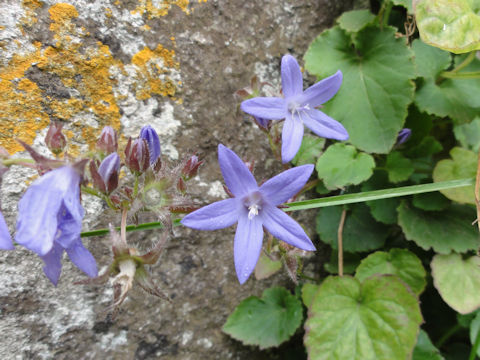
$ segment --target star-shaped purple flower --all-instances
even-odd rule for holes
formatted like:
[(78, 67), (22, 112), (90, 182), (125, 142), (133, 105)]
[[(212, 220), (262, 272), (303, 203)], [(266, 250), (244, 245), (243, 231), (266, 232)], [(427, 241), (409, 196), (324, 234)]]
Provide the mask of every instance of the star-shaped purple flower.
[(284, 98), (276, 97), (257, 97), (243, 101), (240, 107), (243, 111), (257, 118), (276, 120), (285, 119), (282, 132), (282, 159), (283, 163), (291, 161), (300, 148), (304, 131), (303, 124), (319, 136), (339, 140), (347, 140), (349, 136), (347, 130), (338, 122), (315, 108), (332, 98), (338, 91), (342, 82), (342, 74), (340, 70), (332, 76), (326, 78), (303, 91), (303, 80), (300, 68), (295, 58), (289, 54), (282, 57), (281, 68), (282, 87)]
[(314, 246), (300, 225), (277, 207), (292, 197), (305, 185), (313, 170), (314, 166), (309, 164), (293, 168), (283, 172), (259, 186), (250, 171), (241, 159), (231, 150), (220, 144), (218, 148), (218, 157), (221, 171), (227, 186), (235, 197), (213, 203), (185, 216), (181, 222), (185, 226), (200, 230), (212, 230), (221, 229), (238, 223), (234, 241), (234, 260), (238, 280), (242, 284), (246, 281), (254, 269), (261, 252), (264, 227), (274, 236), (283, 241), (298, 248), (309, 251), (315, 251)]
[(0, 211), (0, 249), (5, 250), (13, 250), (14, 248), (10, 234), (6, 223), (2, 213)]
[(94, 278), (98, 274), (95, 259), (81, 242), (80, 235), (84, 211), (80, 201), (80, 175), (77, 170), (70, 166), (63, 166), (47, 173), (31, 184), (19, 202), (18, 206), (19, 210), (15, 241), (20, 244), (37, 253), (45, 263), (44, 272), (53, 284), (57, 285), (61, 270), (61, 261), (64, 249), (75, 265), (89, 276)]

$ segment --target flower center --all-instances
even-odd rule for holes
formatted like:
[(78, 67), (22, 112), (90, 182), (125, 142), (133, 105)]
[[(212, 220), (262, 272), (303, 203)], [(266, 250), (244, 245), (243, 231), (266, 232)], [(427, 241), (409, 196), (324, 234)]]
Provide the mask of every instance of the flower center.
[(248, 209), (248, 219), (251, 220), (256, 216), (259, 214), (259, 210), (261, 210), (263, 201), (262, 197), (260, 192), (256, 191), (244, 197), (243, 202), (244, 206)]
[(288, 104), (288, 111), (293, 115), (295, 114), (300, 115), (300, 112), (307, 110), (310, 110), (310, 108), (309, 104), (302, 104), (296, 101), (290, 101)]

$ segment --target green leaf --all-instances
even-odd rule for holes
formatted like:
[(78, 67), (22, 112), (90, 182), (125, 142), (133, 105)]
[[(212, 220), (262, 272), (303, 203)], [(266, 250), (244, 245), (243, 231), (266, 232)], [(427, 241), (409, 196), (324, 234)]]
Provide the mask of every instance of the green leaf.
[(440, 193), (436, 192), (431, 193), (417, 194), (413, 196), (412, 204), (416, 207), (423, 210), (430, 211), (439, 211), (444, 210), (451, 204), (449, 200), (444, 196)]
[(337, 143), (328, 147), (326, 151), (321, 155), (316, 164), (316, 168), (319, 178), (322, 179), (326, 187), (330, 189), (341, 188), (347, 185), (354, 184), (358, 184), (366, 180), (372, 175), (375, 162), (372, 156), (368, 154), (359, 152), (352, 146), (341, 143)]
[(460, 143), (462, 147), (477, 152), (480, 147), (480, 117), (476, 117), (471, 123), (467, 124), (454, 125), (454, 131), (455, 137)]
[(392, 2), (396, 5), (400, 5), (404, 7), (408, 10), (408, 13), (413, 13), (412, 2), (412, 0), (393, 0)]
[(417, 2), (415, 11), (417, 26), (423, 41), (429, 44), (454, 53), (464, 53), (480, 49), (480, 16), (475, 11), (473, 4), (476, 0), (425, 0)]
[(475, 211), (469, 207), (457, 205), (453, 205), (447, 210), (436, 212), (425, 212), (409, 205), (404, 200), (398, 209), (398, 222), (402, 229), (407, 239), (413, 241), (419, 246), (425, 250), (432, 248), (435, 252), (443, 254), (448, 254), (453, 251), (461, 253), (478, 248), (480, 244), (478, 240), (478, 232), (476, 227), (472, 226), (472, 222), (476, 217)]
[(370, 11), (366, 9), (360, 10), (354, 10), (345, 12), (339, 17), (337, 21), (339, 25), (339, 27), (348, 32), (357, 32), (359, 31), (368, 25), (372, 23), (375, 17)]
[(255, 278), (258, 280), (266, 279), (280, 270), (282, 266), (282, 262), (280, 260), (276, 261), (271, 260), (266, 254), (262, 253), (259, 258), (259, 259), (255, 268)]
[(292, 161), (294, 165), (298, 166), (306, 164), (314, 164), (318, 158), (321, 154), (325, 144), (325, 138), (316, 137), (308, 135), (304, 135), (301, 146), (299, 150), (296, 155)]
[(427, 78), (436, 78), (439, 74), (450, 66), (452, 60), (450, 53), (424, 43), (421, 40), (417, 39), (412, 42), (412, 49), (415, 54), (415, 63), (417, 72), (417, 76)]
[(343, 85), (334, 98), (325, 104), (323, 109), (328, 115), (341, 122), (349, 132), (349, 141), (362, 151), (377, 153), (388, 153), (396, 141), (398, 132), (402, 129), (407, 112), (408, 104), (412, 102), (414, 86), (411, 80), (416, 76), (412, 59), (413, 54), (403, 39), (395, 38), (396, 29), (388, 27), (382, 30), (378, 27), (369, 26), (357, 33), (353, 45), (350, 36), (337, 26), (325, 31), (312, 42), (304, 57), (306, 70), (320, 78), (331, 75), (339, 69), (343, 72)]
[[(415, 95), (415, 102), (419, 109), (422, 111), (442, 117), (450, 116), (456, 123), (463, 123), (472, 121), (480, 112), (480, 96), (476, 96), (480, 87), (480, 79), (439, 79), (432, 77), (430, 78), (425, 78), (424, 84), (420, 84)], [(474, 59), (462, 72), (480, 71), (480, 60)]]
[(435, 255), (431, 263), (432, 274), (435, 288), (436, 288), (445, 302), (456, 311), (462, 314), (466, 314), (471, 312), (480, 307), (480, 259), (477, 255), (464, 260), (460, 254), (453, 253), (448, 255)]
[(303, 317), (302, 311), (302, 304), (297, 298), (284, 288), (280, 287), (272, 287), (263, 292), (262, 298), (252, 296), (243, 300), (229, 317), (223, 328), (225, 333), (247, 345), (257, 345), (262, 349), (277, 346), (291, 337), (300, 325)]
[[(473, 177), (476, 175), (477, 161), (477, 155), (472, 151), (457, 147), (455, 147), (450, 152), (452, 159), (446, 159), (438, 162), (433, 172), (433, 180), (436, 182), (446, 181), (468, 177)], [(463, 203), (475, 204), (475, 197), (474, 186), (453, 189), (441, 190), (442, 194), (452, 200)]]
[[(354, 274), (359, 264), (362, 259), (362, 255), (358, 253), (343, 252), (343, 270), (344, 274)], [(324, 268), (328, 273), (333, 274), (338, 274), (338, 250), (332, 250), (329, 262), (324, 263)]]
[[(474, 347), (476, 342), (480, 341), (480, 339), (476, 339), (479, 335), (480, 325), (480, 315), (478, 312), (477, 314), (473, 320), (470, 325), (470, 331), (469, 333), (470, 337), (470, 341), (472, 345)], [(477, 344), (477, 350), (476, 354), (480, 357), (480, 348)]]
[(440, 352), (432, 343), (428, 335), (424, 330), (420, 330), (415, 348), (414, 348), (412, 360), (444, 360), (444, 357), (440, 353)]
[[(374, 250), (382, 247), (388, 234), (386, 226), (375, 221), (370, 214), (367, 207), (362, 204), (351, 206), (352, 210), (347, 212), (343, 230), (343, 249), (347, 252), (358, 252)], [(317, 231), (322, 241), (328, 244), (334, 249), (338, 249), (337, 239), (338, 229), (342, 211), (342, 207), (329, 207), (320, 209), (316, 219)]]
[(362, 285), (356, 278), (346, 277), (328, 277), (320, 287), (309, 310), (309, 317), (305, 325), (306, 333), (304, 341), (309, 355), (309, 359), (316, 360), (348, 359), (353, 360), (379, 360), (408, 359), (415, 345), (420, 323), (422, 319), (418, 302), (414, 294), (410, 292), (404, 284), (394, 276), (375, 276), (367, 279)]
[(314, 297), (317, 292), (319, 288), (319, 285), (310, 283), (305, 283), (302, 287), (302, 300), (304, 304), (308, 309), (313, 301)]
[[(368, 201), (366, 202), (374, 219), (385, 224), (397, 224), (397, 210), (396, 210), (400, 203), (400, 199), (394, 198), (386, 199), (372, 201)], [(386, 172), (382, 171), (374, 171), (373, 176), (366, 182), (362, 184), (362, 191), (368, 191), (376, 189), (388, 188), (390, 185), (388, 181), (388, 177)]]
[(404, 157), (399, 151), (394, 151), (387, 155), (386, 164), (385, 166), (388, 173), (388, 177), (390, 182), (395, 183), (406, 181), (414, 171), (414, 169), (411, 160)]
[(357, 270), (355, 277), (362, 282), (371, 276), (377, 274), (384, 275), (389, 274), (398, 276), (402, 280), (408, 285), (416, 295), (420, 295), (423, 291), (426, 285), (426, 273), (419, 258), (411, 252), (405, 249), (391, 249), (389, 252), (378, 251), (363, 259)]
[(426, 158), (439, 152), (443, 149), (442, 145), (432, 136), (427, 136), (420, 141), (420, 142), (415, 145), (412, 144), (411, 148), (405, 151), (406, 155), (410, 157), (421, 158)]

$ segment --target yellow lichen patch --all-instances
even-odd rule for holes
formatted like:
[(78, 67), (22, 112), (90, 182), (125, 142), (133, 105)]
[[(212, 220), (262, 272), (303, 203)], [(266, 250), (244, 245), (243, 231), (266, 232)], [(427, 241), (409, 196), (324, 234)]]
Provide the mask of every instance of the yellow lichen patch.
[(28, 26), (32, 26), (33, 24), (37, 23), (38, 20), (36, 16), (36, 11), (37, 9), (42, 7), (43, 5), (42, 1), (36, 0), (23, 0), (22, 3), (23, 9), (24, 7), (25, 14), (20, 21), (22, 25)]
[(57, 47), (63, 45), (63, 39), (69, 36), (66, 34), (76, 34), (75, 24), (71, 23), (71, 19), (78, 17), (78, 12), (74, 6), (70, 4), (64, 3), (59, 3), (54, 5), (49, 8), (49, 12), (52, 22), (50, 25), (50, 30), (55, 34), (54, 37), (57, 41)]
[(159, 0), (155, 1), (151, 0), (139, 0), (139, 5), (132, 12), (133, 14), (138, 13), (142, 14), (146, 14), (148, 19), (156, 18), (167, 15), (173, 5), (175, 5), (181, 9), (185, 13), (189, 14), (188, 4), (189, 6), (189, 0)]
[(156, 49), (152, 50), (146, 47), (132, 57), (132, 62), (138, 69), (135, 90), (137, 99), (141, 100), (145, 100), (149, 98), (154, 94), (171, 97), (176, 94), (177, 84), (165, 74), (174, 69), (178, 69), (179, 65), (175, 60), (175, 51), (166, 49), (162, 45), (158, 45)]
[(105, 9), (105, 15), (109, 18), (111, 18), (113, 16), (112, 9), (108, 7), (106, 8)]

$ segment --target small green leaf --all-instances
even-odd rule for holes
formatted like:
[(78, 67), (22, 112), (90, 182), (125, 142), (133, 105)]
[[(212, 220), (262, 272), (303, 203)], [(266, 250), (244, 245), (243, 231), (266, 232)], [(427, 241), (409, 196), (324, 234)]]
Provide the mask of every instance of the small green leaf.
[(416, 295), (420, 295), (423, 291), (426, 285), (426, 273), (419, 258), (411, 252), (405, 249), (392, 249), (388, 252), (378, 251), (363, 259), (357, 270), (355, 277), (362, 282), (369, 277), (376, 274), (383, 275), (389, 274), (398, 276), (402, 280), (408, 285)]
[(439, 74), (450, 66), (451, 62), (451, 57), (450, 53), (424, 43), (421, 40), (417, 39), (412, 42), (412, 49), (415, 54), (415, 63), (417, 72), (417, 76), (427, 78), (436, 78)]
[[(389, 199), (385, 199), (373, 201), (367, 201), (366, 203), (369, 207), (372, 215), (374, 219), (385, 224), (397, 224), (397, 210), (396, 210), (400, 203), (400, 199), (396, 198), (391, 198)], [(369, 191), (377, 189), (383, 189), (388, 188), (391, 186), (388, 180), (387, 173), (383, 171), (374, 171), (373, 176), (366, 182), (362, 184), (362, 191)]]
[[(450, 152), (452, 159), (441, 160), (437, 164), (433, 172), (433, 178), (434, 182), (438, 182), (464, 178), (473, 177), (476, 175), (477, 161), (477, 155), (472, 151), (457, 147), (455, 147)], [(474, 186), (453, 189), (443, 190), (441, 191), (443, 195), (452, 200), (463, 203), (475, 204), (474, 190)]]
[(420, 330), (420, 331), (415, 348), (414, 348), (412, 360), (444, 360), (444, 357), (440, 353), (440, 352), (432, 343), (428, 335), (424, 330)]
[(480, 147), (480, 117), (476, 117), (471, 123), (456, 125), (454, 127), (454, 133), (456, 138), (460, 143), (462, 147), (477, 152)]
[(413, 293), (399, 280), (395, 277), (389, 276), (376, 276), (368, 278), (362, 285), (356, 278), (346, 277), (328, 277), (321, 285), (309, 309), (309, 316), (305, 325), (306, 333), (304, 341), (309, 355), (309, 359), (316, 360), (346, 359), (353, 360), (380, 360), (407, 359), (413, 351), (422, 319), (418, 301)]
[(457, 205), (453, 205), (447, 210), (435, 212), (424, 212), (410, 205), (404, 200), (398, 209), (398, 222), (402, 229), (407, 239), (414, 241), (417, 245), (426, 250), (432, 248), (435, 252), (443, 254), (448, 254), (453, 251), (461, 253), (471, 250), (477, 249), (479, 245), (478, 231), (471, 223), (476, 217), (475, 211), (469, 207)]
[(466, 314), (471, 312), (480, 307), (480, 259), (477, 255), (464, 260), (460, 254), (453, 253), (448, 255), (435, 255), (431, 263), (432, 274), (435, 288), (436, 288), (445, 302), (456, 311), (462, 314)]
[[(405, 152), (407, 156), (417, 158), (423, 158), (428, 157), (435, 154), (439, 152), (443, 149), (442, 145), (432, 136), (427, 136), (420, 141), (420, 142), (415, 145), (412, 144), (411, 148), (406, 151)], [(431, 166), (428, 167), (431, 168)]]
[(417, 1), (415, 11), (417, 26), (423, 41), (429, 44), (454, 53), (464, 53), (480, 49), (480, 16), (475, 11), (473, 4), (477, 0), (424, 0), (422, 1)]
[(321, 154), (325, 144), (325, 138), (316, 137), (308, 135), (304, 135), (301, 146), (299, 150), (296, 155), (292, 161), (294, 165), (298, 166), (306, 164), (314, 164), (318, 158)]
[(368, 154), (359, 152), (352, 146), (341, 143), (337, 143), (328, 147), (326, 151), (321, 155), (316, 164), (316, 168), (319, 178), (322, 179), (326, 187), (331, 189), (340, 188), (352, 184), (358, 184), (366, 180), (372, 175), (375, 164), (373, 157)]
[(375, 17), (369, 10), (364, 9), (360, 10), (354, 10), (345, 12), (339, 17), (337, 21), (340, 27), (344, 30), (348, 32), (357, 32), (359, 31), (368, 25), (372, 23)]
[(412, 0), (393, 0), (392, 2), (396, 5), (400, 5), (404, 7), (408, 10), (408, 13), (413, 13), (412, 2)]
[(268, 256), (262, 253), (259, 258), (259, 259), (255, 268), (255, 276), (257, 280), (266, 279), (280, 270), (282, 266), (282, 262), (280, 260), (276, 261), (271, 260)]
[(414, 88), (412, 80), (416, 75), (412, 58), (413, 53), (406, 44), (405, 40), (395, 37), (396, 29), (389, 27), (380, 28), (375, 26), (367, 26), (355, 35), (355, 40), (338, 26), (323, 32), (311, 43), (304, 57), (306, 70), (320, 78), (330, 76), (340, 69), (343, 74), (343, 82), (341, 88), (334, 98), (325, 104), (322, 111), (343, 124), (349, 132), (349, 141), (359, 149), (367, 152), (378, 153), (388, 153), (396, 141), (398, 132), (402, 129), (407, 112), (407, 108), (413, 99)]
[(302, 287), (302, 300), (304, 304), (308, 309), (313, 301), (314, 297), (317, 292), (319, 288), (319, 285), (310, 283), (305, 283)]
[(394, 151), (387, 155), (386, 164), (385, 166), (388, 173), (388, 177), (390, 182), (395, 183), (406, 181), (414, 171), (414, 169), (411, 160), (404, 157), (399, 151)]
[(428, 211), (438, 211), (445, 210), (452, 203), (444, 196), (438, 192), (431, 192), (433, 193), (415, 194), (413, 198), (412, 204), (416, 207), (423, 210)]
[[(480, 324), (480, 315), (478, 312), (470, 325), (470, 333), (469, 331), (471, 345), (474, 346), (477, 341), (480, 341), (480, 340), (476, 338), (479, 336)], [(477, 348), (477, 355), (480, 356), (480, 346), (478, 347)]]
[[(343, 270), (344, 274), (354, 274), (359, 264), (362, 259), (362, 255), (358, 253), (343, 252)], [(332, 250), (329, 262), (324, 263), (324, 268), (328, 273), (337, 275), (339, 271), (338, 266), (338, 250)]]
[[(363, 203), (351, 206), (352, 210), (347, 212), (343, 230), (343, 249), (347, 252), (358, 252), (374, 250), (382, 247), (388, 234), (386, 226), (375, 221), (371, 216), (367, 208)], [(339, 206), (320, 209), (316, 219), (317, 227), (317, 231), (322, 241), (328, 244), (334, 249), (338, 249), (337, 237), (339, 224), (343, 208)]]
[(274, 287), (265, 290), (261, 298), (252, 296), (243, 300), (229, 317), (223, 328), (225, 333), (247, 345), (257, 345), (262, 349), (277, 346), (291, 337), (300, 325), (303, 317), (302, 310), (302, 304), (297, 298), (284, 288), (280, 287)]

